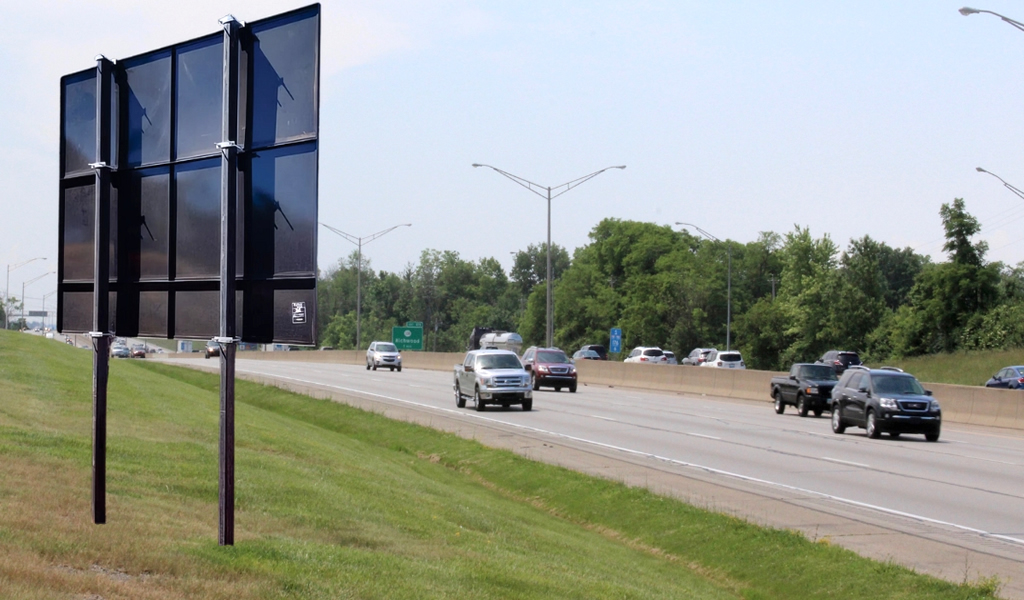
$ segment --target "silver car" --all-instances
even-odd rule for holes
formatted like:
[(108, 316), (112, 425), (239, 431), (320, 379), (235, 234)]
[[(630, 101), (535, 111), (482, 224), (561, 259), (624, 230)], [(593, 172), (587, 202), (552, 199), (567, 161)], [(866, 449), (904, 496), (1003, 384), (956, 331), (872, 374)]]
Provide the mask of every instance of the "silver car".
[(366, 370), (376, 370), (380, 367), (401, 372), (402, 368), (401, 355), (395, 345), (391, 342), (377, 341), (373, 341), (370, 345), (367, 351), (366, 358)]

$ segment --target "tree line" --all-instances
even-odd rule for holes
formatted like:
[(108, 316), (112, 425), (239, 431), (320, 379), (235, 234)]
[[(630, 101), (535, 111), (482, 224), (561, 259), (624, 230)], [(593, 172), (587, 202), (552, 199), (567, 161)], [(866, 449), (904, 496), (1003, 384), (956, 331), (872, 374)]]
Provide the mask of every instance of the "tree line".
[[(695, 347), (726, 347), (729, 259), (731, 254), (731, 346), (741, 351), (750, 368), (785, 369), (793, 361), (812, 361), (829, 349), (856, 350), (870, 360), (961, 350), (1024, 347), (1024, 263), (1014, 267), (986, 261), (987, 243), (973, 241), (981, 226), (967, 211), (962, 198), (941, 206), (947, 260), (938, 264), (908, 248), (897, 249), (867, 236), (851, 240), (843, 251), (827, 234), (816, 238), (807, 227), (796, 226), (788, 233), (762, 232), (753, 242), (713, 241), (663, 225), (616, 219), (603, 219), (589, 234), (589, 243), (570, 254), (563, 247), (552, 245), (555, 344), (569, 352), (586, 343), (608, 344), (611, 327), (622, 328), (624, 352), (637, 345), (659, 346), (683, 355)], [(527, 345), (544, 343), (546, 316), (546, 245), (538, 243), (518, 252), (508, 274), (495, 258), (466, 261), (455, 252), (428, 249), (399, 273), (373, 270), (367, 258), (362, 265), (362, 345), (374, 339), (390, 339), (391, 328), (411, 320), (424, 322), (425, 348), (432, 351), (462, 351), (474, 326), (485, 326), (519, 332)], [(321, 345), (354, 349), (356, 340), (357, 257), (355, 252), (320, 275), (318, 301), (318, 340)]]

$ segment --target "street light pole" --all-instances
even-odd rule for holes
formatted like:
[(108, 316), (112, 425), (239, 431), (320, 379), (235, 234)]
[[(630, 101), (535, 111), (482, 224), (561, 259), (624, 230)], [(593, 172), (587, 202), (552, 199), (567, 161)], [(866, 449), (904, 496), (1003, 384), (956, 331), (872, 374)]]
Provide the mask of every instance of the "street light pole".
[(57, 290), (53, 290), (43, 296), (42, 301), (42, 312), (44, 313), (43, 320), (43, 328), (45, 333), (46, 327), (46, 310), (45, 306), (47, 298), (57, 293)]
[[(726, 241), (728, 262), (727, 289), (727, 332), (726, 351), (731, 350), (731, 245)], [(706, 237), (721, 244), (721, 240), (699, 227), (690, 223), (676, 222), (676, 225), (688, 226), (693, 228)]]
[[(47, 260), (47, 257), (36, 257), (15, 265), (12, 267), (9, 263), (7, 266), (7, 274), (4, 298), (5, 308), (9, 299), (9, 280), (10, 272), (37, 260)], [(8, 324), (7, 309), (4, 309), (5, 319), (4, 329), (7, 329)]]
[[(553, 347), (553, 314), (551, 236), (551, 200), (565, 193), (583, 183), (610, 169), (626, 169), (625, 165), (607, 167), (576, 179), (556, 186), (543, 186), (520, 177), (488, 164), (473, 163), (473, 168), (486, 167), (491, 169), (547, 200), (547, 247), (546, 251), (547, 259), (546, 290), (546, 347)], [(553, 190), (562, 190), (553, 194)]]
[(361, 248), (364, 242), (369, 243), (382, 236), (400, 227), (411, 227), (412, 223), (406, 224), (400, 224), (367, 236), (361, 237), (357, 237), (347, 233), (321, 222), (320, 225), (337, 234), (347, 240), (357, 245), (357, 334), (356, 349), (361, 348)]
[(55, 271), (50, 271), (28, 281), (22, 283), (21, 319), (24, 323), (25, 319), (25, 287), (47, 276), (55, 273)]
[(1024, 23), (1022, 23), (995, 12), (987, 10), (970, 8), (971, 7), (963, 7), (958, 10), (964, 16), (968, 16), (974, 14), (979, 14), (984, 13), (993, 15), (998, 17), (1005, 22), (1018, 29), (1024, 32)]

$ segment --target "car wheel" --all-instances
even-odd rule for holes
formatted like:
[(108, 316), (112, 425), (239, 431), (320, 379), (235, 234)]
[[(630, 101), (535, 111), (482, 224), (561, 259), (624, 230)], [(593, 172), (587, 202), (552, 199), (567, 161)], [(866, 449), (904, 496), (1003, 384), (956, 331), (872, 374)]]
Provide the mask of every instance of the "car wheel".
[(455, 391), (456, 404), (458, 408), (464, 408), (466, 404), (466, 399), (462, 394), (458, 383), (456, 383), (454, 387)]
[(531, 373), (531, 386), (534, 391), (538, 391), (540, 388), (539, 383), (536, 377), (536, 375)]
[(484, 410), (484, 405), (480, 397), (479, 390), (478, 388), (475, 388), (474, 394), (475, 410), (479, 412)]
[(933, 433), (926, 433), (925, 436), (926, 441), (931, 442), (936, 442), (939, 440), (940, 434), (937, 432)]
[(402, 371), (402, 368), (400, 364), (397, 368), (397, 371), (400, 372)]
[(877, 417), (874, 410), (869, 410), (866, 419), (866, 426), (865, 426), (867, 437), (872, 439), (876, 439), (880, 437), (881, 433), (880, 429), (878, 428)]
[(560, 387), (562, 386), (555, 386), (555, 390), (556, 392), (560, 392), (562, 388)]
[(774, 394), (774, 409), (777, 414), (783, 414), (785, 410), (785, 404), (783, 401), (781, 392), (777, 389)]
[(395, 368), (394, 367), (390, 367), (390, 371), (393, 372), (395, 371)]
[(371, 365), (368, 361), (366, 365), (366, 370), (370, 370), (371, 369)]
[(797, 410), (800, 417), (806, 417), (808, 413), (808, 408), (805, 397), (802, 395), (798, 395), (797, 400)]
[(900, 432), (890, 432), (888, 435), (893, 439), (898, 439), (902, 436)]
[(532, 399), (525, 399), (522, 403), (522, 409), (525, 411), (531, 411), (532, 409)]
[(569, 387), (569, 392), (572, 393), (576, 393), (577, 389), (577, 383), (572, 383)]
[(205, 359), (209, 359), (210, 357), (210, 356), (207, 352), (205, 355)]
[(820, 418), (822, 414), (823, 410), (819, 408), (813, 410), (813, 413), (816, 418)]
[(831, 419), (831, 424), (833, 432), (837, 434), (843, 434), (847, 428), (843, 421), (841, 404), (835, 403), (833, 407)]
[(375, 371), (377, 370), (377, 366), (376, 363), (373, 363), (372, 366), (372, 370)]

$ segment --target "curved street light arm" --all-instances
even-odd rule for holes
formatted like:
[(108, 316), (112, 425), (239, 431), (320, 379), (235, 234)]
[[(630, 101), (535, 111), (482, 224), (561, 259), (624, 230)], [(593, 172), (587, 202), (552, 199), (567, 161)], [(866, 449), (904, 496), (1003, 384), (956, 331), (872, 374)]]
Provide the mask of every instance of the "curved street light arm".
[(19, 268), (37, 260), (47, 260), (47, 257), (36, 257), (15, 265), (13, 266), (8, 266), (8, 272), (15, 270)]
[(1024, 199), (1024, 192), (1011, 184), (1007, 182), (997, 175), (984, 169), (980, 167), (976, 167), (976, 171), (988, 174), (1000, 180), (1004, 186), (1019, 197)]
[(23, 287), (27, 286), (47, 276), (51, 275), (55, 273), (55, 271), (50, 271), (37, 277), (27, 281), (23, 283)]
[(984, 13), (996, 16), (1005, 22), (1022, 31), (1024, 31), (1024, 23), (1019, 22), (1003, 15), (992, 11), (981, 9), (976, 9), (968, 7), (959, 8), (959, 12), (966, 17), (967, 15)]
[(538, 190), (550, 191), (549, 188), (540, 185), (493, 166), (485, 164), (474, 163), (472, 166), (475, 168), (480, 167), (484, 167), (489, 168), (506, 177), (525, 188), (543, 198), (547, 199), (548, 197), (546, 193), (542, 193)]
[(364, 244), (371, 242), (396, 229), (400, 227), (410, 227), (413, 225), (410, 223), (406, 224), (402, 224), (396, 225), (386, 229), (362, 238), (364, 240)]
[(572, 181), (555, 186), (550, 189), (554, 190), (559, 189), (564, 187), (564, 189), (556, 194), (552, 194), (552, 198), (559, 196), (587, 181), (608, 170), (613, 169), (626, 169), (625, 165), (620, 166), (610, 166), (579, 178)]
[(359, 245), (360, 243), (360, 238), (358, 238), (324, 223), (321, 222), (320, 224), (328, 229), (333, 232), (349, 241), (354, 244)]
[(675, 224), (684, 226), (691, 227), (706, 237), (714, 241), (721, 243), (721, 240), (711, 234), (705, 230), (693, 224), (689, 223), (680, 222), (676, 222)]

